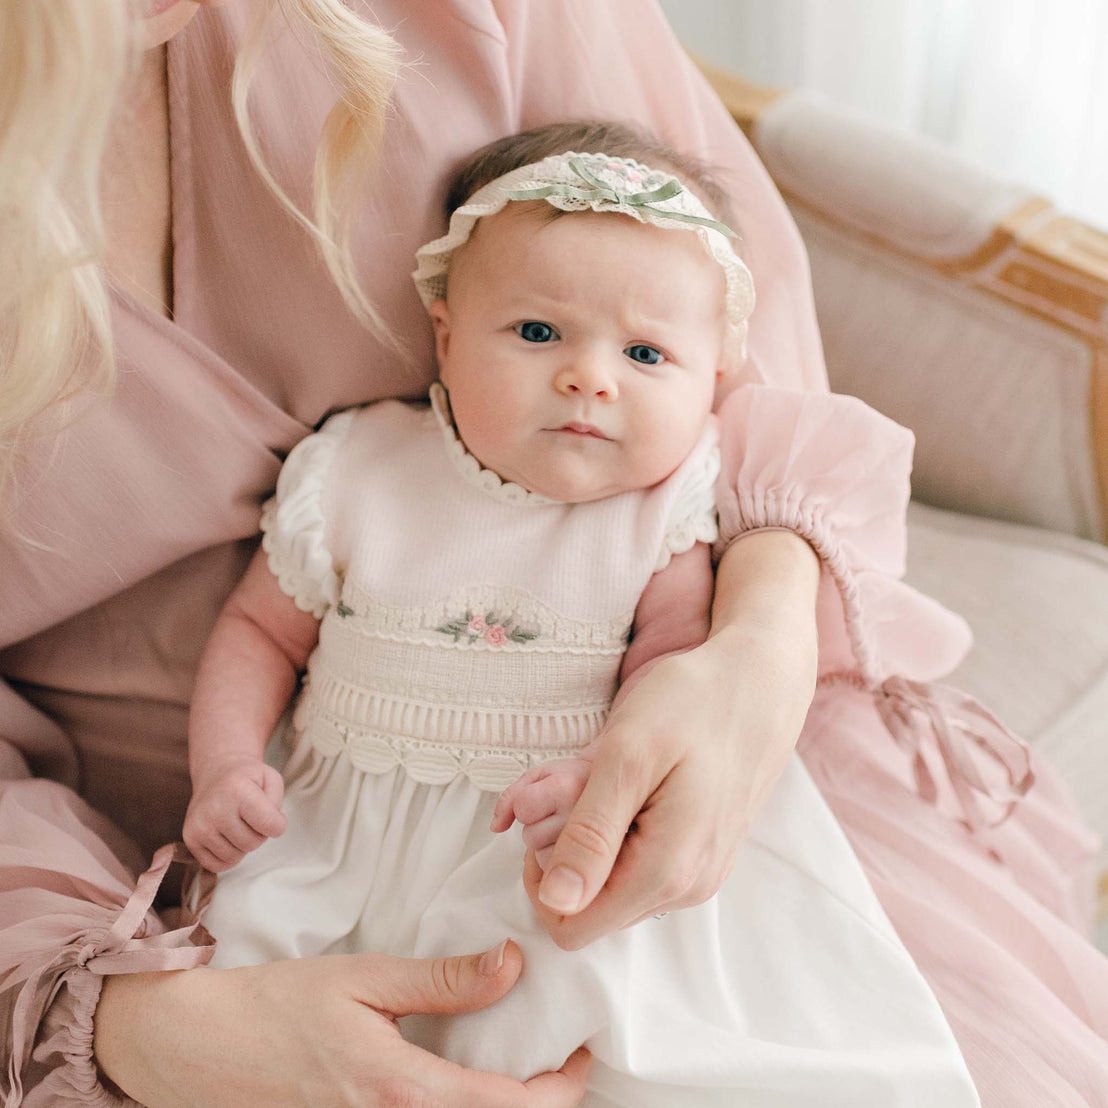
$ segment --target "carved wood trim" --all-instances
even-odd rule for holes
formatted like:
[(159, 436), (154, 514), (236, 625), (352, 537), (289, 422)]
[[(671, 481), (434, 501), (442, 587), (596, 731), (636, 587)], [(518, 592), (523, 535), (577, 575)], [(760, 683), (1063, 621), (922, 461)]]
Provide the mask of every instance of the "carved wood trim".
[(750, 138), (759, 114), (771, 103), (785, 94), (787, 90), (769, 88), (747, 80), (700, 59), (694, 57), (694, 62), (704, 75), (733, 118)]

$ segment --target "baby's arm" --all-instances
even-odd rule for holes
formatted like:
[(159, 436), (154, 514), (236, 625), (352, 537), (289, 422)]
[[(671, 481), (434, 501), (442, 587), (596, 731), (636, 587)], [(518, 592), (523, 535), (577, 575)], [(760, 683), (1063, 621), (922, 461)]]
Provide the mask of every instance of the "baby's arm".
[(220, 614), (201, 659), (189, 719), (189, 765), (194, 791), (185, 819), (183, 838), (200, 863), (216, 873), (227, 869), (269, 837), (283, 834), (286, 820), (279, 809), (284, 787), (279, 773), (262, 761), (266, 743), (293, 693), (298, 677), (318, 639), (319, 619), (300, 610), (280, 589), (260, 549)]
[[(672, 558), (668, 566), (654, 575), (644, 591), (636, 610), (631, 640), (621, 666), (620, 687), (612, 707), (619, 703), (642, 677), (664, 658), (690, 650), (707, 640), (714, 583), (709, 546), (700, 542), (688, 551)], [(545, 861), (586, 784), (591, 767), (591, 744), (577, 758), (541, 764), (527, 771), (499, 796), (490, 827), (495, 833), (509, 829), (517, 819), (523, 825), (524, 843), (535, 852), (539, 865), (545, 869)]]

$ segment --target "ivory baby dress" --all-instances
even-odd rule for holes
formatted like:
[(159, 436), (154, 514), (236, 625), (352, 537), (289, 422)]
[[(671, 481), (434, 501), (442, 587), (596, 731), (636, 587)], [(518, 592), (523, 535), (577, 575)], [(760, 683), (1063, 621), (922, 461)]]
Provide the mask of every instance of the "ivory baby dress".
[(796, 757), (757, 821), (724, 888), (710, 902), (608, 936), (579, 952), (564, 953), (541, 931), (521, 882), (524, 848), (518, 826), (499, 836), (487, 830), (497, 794), (534, 761), (572, 755), (604, 725), (639, 595), (671, 555), (716, 536), (713, 485), (720, 464), (711, 425), (682, 467), (659, 486), (577, 506), (546, 500), (485, 471), (456, 436), (444, 391), (434, 387), (431, 408), (386, 402), (338, 415), (292, 451), (264, 517), (265, 547), (281, 586), (301, 607), (322, 616), (320, 636), (294, 716), (294, 745), (285, 769), (287, 829), (222, 875), (205, 921), (219, 940), (213, 965), (232, 966), (288, 957), (373, 950), (403, 956), (435, 956), (488, 948), (510, 935), (523, 949), (526, 968), (512, 993), (484, 1012), (451, 1019), (411, 1018), (405, 1035), (461, 1063), (522, 1077), (556, 1067), (585, 1040), (597, 1059), (585, 1104), (593, 1108), (722, 1108), (794, 1105), (964, 1108), (979, 1101), (935, 998), (890, 927), (842, 833)]

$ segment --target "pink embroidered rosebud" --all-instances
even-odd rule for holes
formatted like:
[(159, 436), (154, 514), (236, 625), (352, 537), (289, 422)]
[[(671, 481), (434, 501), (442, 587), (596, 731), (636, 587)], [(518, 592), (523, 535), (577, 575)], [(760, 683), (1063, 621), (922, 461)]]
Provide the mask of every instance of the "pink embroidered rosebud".
[(486, 630), (484, 635), (485, 641), (494, 646), (501, 646), (506, 643), (507, 637), (504, 629), (502, 625), (498, 623)]
[(473, 633), (479, 635), (485, 632), (487, 627), (486, 621), (484, 617), (480, 615), (476, 615), (469, 620), (468, 629)]

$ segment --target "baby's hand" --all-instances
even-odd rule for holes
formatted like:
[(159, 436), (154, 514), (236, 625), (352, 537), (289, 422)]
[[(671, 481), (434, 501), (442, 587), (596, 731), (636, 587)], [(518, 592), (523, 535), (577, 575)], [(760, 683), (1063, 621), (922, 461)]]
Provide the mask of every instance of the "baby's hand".
[(275, 769), (258, 760), (249, 759), (232, 762), (213, 770), (196, 788), (186, 814), (183, 833), (184, 841), (198, 861), (206, 868), (217, 873), (229, 869), (247, 853), (255, 849), (268, 838), (282, 835), (287, 822), (279, 807), (283, 794), (283, 780)]
[(583, 791), (592, 767), (592, 758), (583, 754), (577, 758), (544, 763), (532, 767), (502, 793), (497, 801), (490, 827), (493, 832), (507, 831), (517, 819), (523, 826), (523, 838), (526, 846), (535, 852), (538, 863), (544, 870), (553, 847), (569, 815)]

